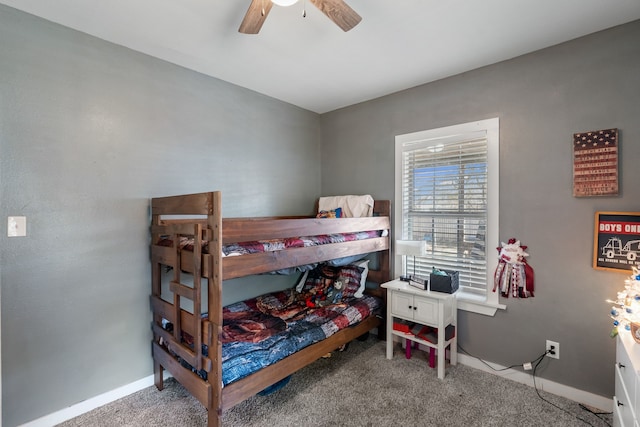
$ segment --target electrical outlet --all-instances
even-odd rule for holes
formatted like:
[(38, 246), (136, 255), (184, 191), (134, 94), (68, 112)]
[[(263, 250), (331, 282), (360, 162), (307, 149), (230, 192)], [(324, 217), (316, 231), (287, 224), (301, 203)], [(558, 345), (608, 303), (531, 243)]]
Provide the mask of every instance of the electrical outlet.
[(547, 350), (546, 356), (552, 358), (559, 359), (559, 344), (560, 343), (548, 340), (546, 342), (546, 352)]

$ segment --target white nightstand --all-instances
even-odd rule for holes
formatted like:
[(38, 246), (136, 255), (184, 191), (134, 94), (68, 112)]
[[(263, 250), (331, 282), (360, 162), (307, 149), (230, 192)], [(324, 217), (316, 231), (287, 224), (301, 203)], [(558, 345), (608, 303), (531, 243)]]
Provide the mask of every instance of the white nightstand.
[[(387, 307), (387, 321), (386, 325), (387, 335), (387, 359), (393, 359), (393, 335), (436, 349), (437, 355), (438, 378), (443, 379), (445, 374), (445, 349), (449, 346), (450, 354), (450, 363), (454, 366), (457, 362), (457, 307), (455, 294), (451, 294), (422, 290), (412, 286), (405, 282), (398, 279), (380, 285), (388, 290)], [(416, 324), (438, 328), (437, 343), (433, 343), (419, 338), (414, 335), (398, 331), (393, 329), (393, 318), (403, 319)], [(451, 324), (455, 329), (452, 339), (445, 340), (445, 330)]]

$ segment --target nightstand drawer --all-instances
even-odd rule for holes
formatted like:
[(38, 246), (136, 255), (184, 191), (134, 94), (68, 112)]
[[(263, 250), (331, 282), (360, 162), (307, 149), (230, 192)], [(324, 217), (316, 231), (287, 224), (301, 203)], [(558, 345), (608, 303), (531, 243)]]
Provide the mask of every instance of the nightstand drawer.
[(439, 302), (432, 299), (429, 299), (416, 296), (414, 299), (414, 304), (416, 308), (414, 315), (414, 319), (419, 322), (431, 324), (433, 326), (437, 325), (438, 320), (439, 308)]
[(415, 309), (414, 300), (414, 296), (408, 294), (397, 292), (391, 292), (391, 309), (393, 314), (404, 318), (409, 320), (413, 320)]

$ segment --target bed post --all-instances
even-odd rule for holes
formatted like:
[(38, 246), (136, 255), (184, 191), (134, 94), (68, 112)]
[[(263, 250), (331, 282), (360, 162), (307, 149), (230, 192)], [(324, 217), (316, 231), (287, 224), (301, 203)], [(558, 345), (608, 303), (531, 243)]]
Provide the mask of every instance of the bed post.
[[(391, 261), (390, 257), (391, 245), (389, 245), (387, 249), (378, 252), (378, 261), (380, 272), (379, 285), (391, 280)], [(391, 226), (391, 202), (387, 200), (374, 201), (374, 212), (376, 215), (389, 217), (390, 221), (389, 226)], [(378, 329), (378, 338), (381, 340), (386, 340), (386, 328), (390, 326), (383, 321)], [(387, 290), (380, 288), (382, 290), (383, 308), (383, 313), (386, 313), (387, 299)], [(391, 240), (391, 231), (390, 227), (388, 231), (389, 233), (389, 240)]]
[(212, 330), (209, 351), (209, 357), (212, 361), (212, 370), (209, 374), (209, 381), (212, 393), (208, 410), (208, 427), (218, 427), (222, 425), (222, 346), (220, 340), (223, 320), (222, 311), (223, 307), (222, 300), (222, 208), (221, 191), (211, 192), (211, 212), (207, 217), (208, 226), (212, 231), (212, 239), (209, 243), (210, 263), (210, 277), (208, 277), (208, 320), (211, 324)]
[[(154, 297), (160, 298), (161, 294), (161, 265), (150, 253), (152, 265), (152, 301)], [(164, 386), (163, 379), (164, 370), (155, 357), (153, 362), (154, 370), (154, 383), (158, 390), (163, 390)], [(158, 214), (152, 214), (152, 227), (159, 225), (160, 219)], [(153, 324), (161, 323), (162, 317), (153, 310)], [(152, 242), (157, 241), (158, 236), (153, 234), (152, 235)], [(154, 342), (159, 338), (154, 334), (152, 342), (152, 347)]]

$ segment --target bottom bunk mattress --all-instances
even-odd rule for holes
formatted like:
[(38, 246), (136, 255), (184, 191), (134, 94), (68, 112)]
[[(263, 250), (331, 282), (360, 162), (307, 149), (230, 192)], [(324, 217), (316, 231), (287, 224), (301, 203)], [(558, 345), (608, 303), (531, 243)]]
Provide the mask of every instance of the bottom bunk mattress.
[(349, 298), (338, 304), (331, 304), (324, 306), (309, 307), (296, 298), (297, 291), (283, 291), (265, 295), (225, 307), (223, 315), (224, 319), (222, 343), (222, 379), (223, 385), (229, 384), (276, 362), (308, 346), (327, 338), (340, 330), (356, 324), (369, 316), (379, 314), (381, 303), (378, 298), (366, 295), (360, 298)]
[[(357, 324), (369, 316), (380, 315), (382, 304), (381, 299), (363, 293), (368, 269), (368, 261), (362, 261), (350, 265), (339, 267), (324, 264), (304, 274), (294, 288), (266, 294), (223, 307), (223, 325), (220, 340), (222, 344), (222, 385), (227, 385), (262, 369), (308, 346), (328, 338), (340, 330)], [(193, 346), (193, 339), (183, 334), (182, 338), (188, 345)], [(206, 380), (206, 371), (194, 372)], [(165, 322), (165, 327), (172, 329), (172, 325)], [(203, 353), (207, 355), (207, 349), (203, 346)], [(180, 361), (186, 367), (191, 367)]]

